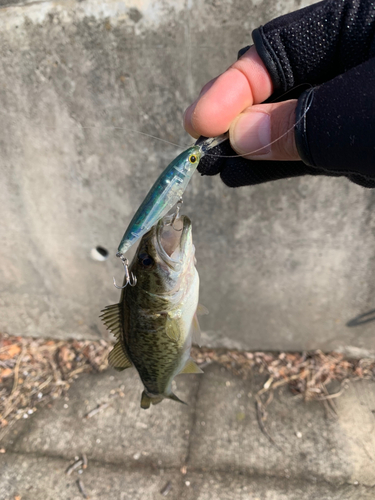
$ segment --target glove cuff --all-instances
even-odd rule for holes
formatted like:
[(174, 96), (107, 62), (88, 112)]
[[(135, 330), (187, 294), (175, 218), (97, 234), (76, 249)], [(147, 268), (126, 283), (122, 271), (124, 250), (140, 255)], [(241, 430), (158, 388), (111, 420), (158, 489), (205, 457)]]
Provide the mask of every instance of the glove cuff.
[(295, 139), (297, 150), (301, 159), (306, 165), (314, 167), (316, 165), (313, 160), (310, 149), (308, 144), (307, 135), (307, 114), (313, 100), (314, 94), (314, 88), (311, 88), (306, 91), (299, 97), (296, 109)]
[(264, 34), (263, 26), (261, 26), (252, 32), (252, 36), (256, 50), (263, 62), (271, 78), (274, 89), (274, 96), (287, 90), (287, 84), (283, 69), (273, 49)]

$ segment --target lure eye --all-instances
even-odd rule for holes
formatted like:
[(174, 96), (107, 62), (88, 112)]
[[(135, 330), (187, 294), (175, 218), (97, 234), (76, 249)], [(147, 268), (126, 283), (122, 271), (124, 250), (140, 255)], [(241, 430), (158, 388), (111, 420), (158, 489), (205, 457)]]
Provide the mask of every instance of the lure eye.
[(149, 269), (150, 268), (154, 265), (154, 261), (153, 258), (146, 253), (142, 253), (140, 254), (139, 254), (138, 258), (140, 262), (145, 269)]
[(198, 158), (194, 155), (190, 155), (189, 160), (190, 163), (192, 164), (196, 163), (197, 159)]

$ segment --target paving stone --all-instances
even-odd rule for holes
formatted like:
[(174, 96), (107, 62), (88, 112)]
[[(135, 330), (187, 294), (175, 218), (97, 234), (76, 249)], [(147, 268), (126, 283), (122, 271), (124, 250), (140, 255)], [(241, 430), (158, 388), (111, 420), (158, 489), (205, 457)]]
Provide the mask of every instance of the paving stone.
[[(51, 406), (35, 413), (30, 419), (19, 421), (3, 444), (8, 452), (0, 456), (0, 498), (8, 498), (1, 492), (31, 500), (54, 498), (50, 492), (56, 487), (63, 491), (58, 498), (63, 500), (80, 498), (62, 473), (75, 456), (85, 452), (88, 456), (91, 468), (82, 475), (92, 491), (91, 498), (129, 499), (158, 499), (161, 488), (171, 480), (173, 488), (167, 498), (182, 500), (230, 499), (267, 500), (296, 500), (301, 498), (309, 500), (354, 500), (375, 498), (374, 456), (375, 450), (374, 420), (375, 404), (375, 383), (370, 381), (351, 382), (345, 392), (335, 400), (336, 417), (320, 402), (304, 402), (285, 388), (275, 391), (274, 398), (267, 408), (267, 419), (264, 424), (271, 439), (261, 432), (255, 406), (255, 395), (265, 382), (265, 375), (255, 374), (246, 381), (216, 364), (206, 367), (204, 376), (182, 376), (177, 379), (177, 394), (190, 405), (187, 407), (168, 400), (146, 412), (139, 407), (141, 385), (136, 373), (130, 370), (122, 374), (111, 372), (83, 375), (71, 388), (66, 399), (56, 400)], [(111, 405), (88, 420), (84, 418), (88, 411), (108, 400)], [(123, 390), (124, 396), (110, 397), (112, 391)], [(29, 494), (30, 484), (35, 489)]]
[(291, 480), (261, 476), (248, 476), (221, 472), (219, 473), (204, 473), (188, 475), (185, 480), (189, 485), (183, 492), (182, 499), (187, 500), (303, 500), (374, 500), (374, 490), (363, 486), (348, 485), (336, 486), (330, 485), (324, 482), (296, 482)]
[(207, 368), (201, 383), (196, 411), (196, 425), (191, 437), (189, 465), (208, 470), (237, 470), (249, 474), (269, 475), (295, 479), (304, 478), (309, 481), (322, 479), (334, 483), (356, 482), (370, 486), (375, 485), (375, 466), (374, 405), (375, 383), (363, 381), (359, 384), (353, 383), (337, 401), (337, 418), (328, 415), (322, 402), (303, 402), (300, 397), (294, 397), (286, 387), (276, 391), (272, 402), (267, 409), (266, 428), (274, 443), (261, 431), (258, 421), (254, 395), (261, 386), (255, 379), (244, 381), (217, 365)]
[(160, 500), (165, 497), (159, 493), (167, 484), (171, 483), (170, 498), (177, 498), (181, 482), (179, 473), (174, 471), (166, 470), (165, 471), (141, 467), (125, 470), (118, 467), (89, 462), (88, 467), (82, 474), (74, 473), (68, 476), (64, 473), (71, 462), (62, 459), (29, 455), (5, 454), (0, 457), (0, 499), (5, 500), (14, 500), (15, 497), (19, 497), (23, 500), (83, 500), (83, 496), (80, 492), (76, 480), (81, 480), (88, 497), (92, 500)]
[[(84, 452), (91, 458), (105, 462), (116, 463), (136, 462), (161, 466), (169, 466), (183, 463), (187, 454), (189, 433), (193, 424), (194, 397), (200, 375), (182, 375), (177, 378), (177, 387), (176, 392), (181, 399), (187, 402), (189, 406), (166, 400), (146, 411), (140, 408), (142, 385), (134, 369), (120, 374), (110, 370), (100, 375), (84, 375), (69, 389), (68, 398), (56, 401), (51, 408), (43, 409), (27, 421), (21, 421), (14, 431), (8, 439), (7, 448), (22, 453), (34, 453), (52, 455), (68, 458)], [(84, 418), (88, 412), (106, 401), (110, 401), (110, 406), (89, 419)], [(111, 391), (123, 388), (124, 396), (111, 398)]]
[(374, 498), (372, 488), (351, 485), (333, 486), (324, 482), (310, 483), (300, 483), (285, 479), (240, 475), (236, 473), (219, 472), (189, 473), (183, 476), (178, 470), (170, 469), (157, 470), (139, 465), (129, 468), (90, 461), (86, 470), (81, 474), (75, 472), (70, 476), (66, 476), (65, 471), (70, 464), (69, 461), (57, 458), (28, 455), (7, 454), (0, 457), (0, 499), (5, 500), (14, 500), (17, 496), (24, 500), (82, 500), (83, 496), (78, 489), (77, 480), (81, 480), (86, 494), (92, 500), (161, 500), (165, 497), (169, 500), (324, 500), (369, 500)]

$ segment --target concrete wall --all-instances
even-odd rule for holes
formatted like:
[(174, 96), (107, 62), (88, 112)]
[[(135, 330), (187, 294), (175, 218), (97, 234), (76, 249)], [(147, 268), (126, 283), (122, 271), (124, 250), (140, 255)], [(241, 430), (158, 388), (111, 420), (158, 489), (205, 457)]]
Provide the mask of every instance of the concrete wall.
[[(1, 211), (0, 253), (0, 331), (18, 335), (89, 338), (97, 338), (105, 333), (97, 317), (102, 306), (118, 301), (119, 294), (112, 284), (112, 274), (121, 280), (122, 268), (114, 253), (126, 226), (157, 174), (181, 149), (143, 136), (129, 130), (146, 132), (181, 145), (191, 144), (181, 125), (182, 113), (206, 81), (225, 69), (236, 57), (237, 50), (251, 41), (251, 30), (274, 17), (308, 4), (297, 0), (274, 1), (132, 0), (126, 1), (104, 0), (20, 2), (2, 0), (0, 11), (0, 189)], [(373, 216), (375, 193), (340, 179), (301, 178), (234, 190), (225, 187), (218, 178), (201, 178), (197, 173), (185, 196), (184, 211), (192, 218), (201, 282), (201, 301), (211, 312), (202, 319), (205, 345), (255, 349), (341, 349), (358, 356), (375, 351), (374, 324), (371, 315), (354, 319), (374, 309), (375, 227)], [(89, 252), (99, 244), (109, 250), (111, 256), (104, 263), (92, 259)]]

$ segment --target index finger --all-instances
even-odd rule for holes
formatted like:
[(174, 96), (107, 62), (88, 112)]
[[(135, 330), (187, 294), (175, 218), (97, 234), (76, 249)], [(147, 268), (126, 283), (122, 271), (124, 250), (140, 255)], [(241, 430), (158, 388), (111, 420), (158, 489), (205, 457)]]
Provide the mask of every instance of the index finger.
[(194, 137), (202, 135), (209, 137), (214, 137), (227, 131), (232, 121), (243, 111), (248, 107), (262, 102), (272, 94), (273, 88), (271, 78), (258, 54), (253, 46), (237, 61), (227, 70), (215, 79), (210, 82), (203, 88), (200, 97), (185, 111), (184, 120), (184, 126), (188, 133)]

